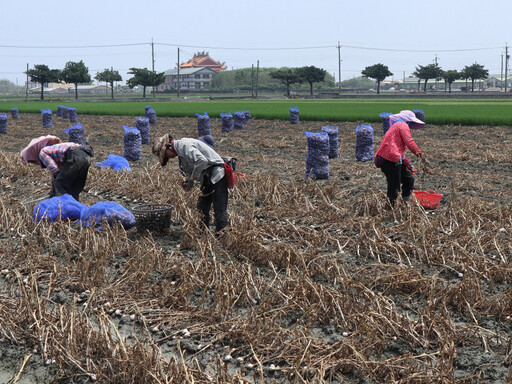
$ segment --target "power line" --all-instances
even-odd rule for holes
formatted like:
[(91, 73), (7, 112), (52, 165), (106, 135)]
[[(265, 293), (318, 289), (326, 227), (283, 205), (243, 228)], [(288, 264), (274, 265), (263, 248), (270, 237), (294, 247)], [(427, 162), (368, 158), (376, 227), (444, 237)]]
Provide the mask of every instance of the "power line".
[(444, 49), (428, 50), (418, 50), (396, 49), (383, 48), (367, 47), (363, 47), (346, 45), (342, 45), (343, 48), (348, 48), (366, 50), (388, 51), (395, 52), (408, 52), (425, 53), (448, 52), (455, 52), (476, 51), (502, 49), (502, 47), (475, 48), (461, 49), (448, 49), (442, 50)]
[(33, 46), (11, 45), (0, 45), (0, 48), (4, 48), (37, 49), (71, 49), (94, 48), (108, 48), (117, 47), (132, 46), (149, 45), (152, 43), (131, 43), (127, 44), (122, 44), (100, 45), (80, 45), (66, 46), (62, 45), (56, 46)]
[(263, 51), (286, 50), (300, 50), (315, 49), (336, 48), (336, 46), (319, 46), (297, 47), (291, 47), (269, 48), (251, 48), (229, 47), (203, 46), (188, 45), (168, 43), (155, 43), (155, 45), (171, 46), (175, 47), (179, 47), (211, 49), (233, 50), (250, 51)]
[[(9, 45), (1, 44), (0, 48), (33, 49), (71, 49), (94, 48), (106, 48), (131, 46), (152, 45), (152, 44), (166, 46), (210, 49), (232, 50), (247, 51), (264, 51), (287, 50), (301, 50), (316, 49), (337, 48), (337, 45), (310, 46), (296, 47), (277, 47), (273, 48), (265, 47), (260, 48), (240, 47), (209, 46), (203, 45), (190, 45), (174, 43), (159, 43), (147, 42), (145, 43), (133, 43), (119, 44), (97, 45), (66, 45), (52, 46), (44, 45), (40, 46), (32, 45)], [(381, 51), (400, 52), (421, 52), (425, 53), (446, 52), (463, 52), (501, 49), (504, 47), (490, 47), (476, 48), (454, 49), (437, 49), (433, 50), (403, 49), (369, 47), (350, 45), (340, 45), (340, 47), (352, 49)]]

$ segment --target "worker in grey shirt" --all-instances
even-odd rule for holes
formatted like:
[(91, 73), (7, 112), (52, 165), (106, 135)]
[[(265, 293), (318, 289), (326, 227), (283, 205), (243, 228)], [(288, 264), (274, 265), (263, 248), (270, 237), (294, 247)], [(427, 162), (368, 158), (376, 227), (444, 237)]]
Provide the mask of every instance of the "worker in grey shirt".
[(178, 157), (180, 169), (184, 175), (185, 179), (182, 184), (183, 188), (188, 191), (192, 189), (196, 180), (200, 183), (201, 193), (197, 203), (197, 208), (201, 211), (203, 216), (202, 220), (207, 229), (209, 228), (210, 220), (210, 210), (213, 203), (215, 222), (215, 232), (218, 232), (228, 225), (227, 204), (228, 206), (228, 192), (223, 159), (214, 149), (200, 140), (189, 138), (183, 138), (179, 140), (174, 140), (170, 134), (167, 134), (155, 140), (152, 147), (153, 154), (157, 155), (162, 166), (166, 165), (169, 159)]

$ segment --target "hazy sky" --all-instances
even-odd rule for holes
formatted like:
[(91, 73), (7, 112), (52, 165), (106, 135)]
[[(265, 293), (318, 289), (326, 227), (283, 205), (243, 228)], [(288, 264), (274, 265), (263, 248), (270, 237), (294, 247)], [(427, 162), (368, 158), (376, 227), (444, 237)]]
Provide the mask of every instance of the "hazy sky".
[(426, 1), (400, 0), (312, 0), (262, 0), (256, 1), (234, 0), (207, 1), (137, 0), (2, 0), (2, 21), (0, 25), (0, 78), (6, 78), (23, 86), (27, 65), (46, 64), (52, 69), (62, 69), (68, 61), (84, 61), (92, 77), (99, 71), (112, 67), (120, 72), (124, 81), (131, 76), (126, 74), (130, 67), (152, 68), (152, 40), (154, 49), (155, 70), (160, 72), (176, 67), (178, 46), (180, 50), (180, 62), (186, 62), (196, 51), (207, 51), (213, 59), (226, 63), (229, 69), (256, 67), (258, 59), (260, 67), (295, 67), (314, 65), (338, 77), (338, 41), (341, 46), (341, 80), (358, 77), (366, 66), (381, 63), (388, 66), (396, 80), (410, 75), (418, 65), (427, 65), (436, 62), (444, 69), (461, 69), (476, 62), (484, 66), (492, 74), (500, 74), (506, 44), (512, 44), (512, 0), (430, 0)]

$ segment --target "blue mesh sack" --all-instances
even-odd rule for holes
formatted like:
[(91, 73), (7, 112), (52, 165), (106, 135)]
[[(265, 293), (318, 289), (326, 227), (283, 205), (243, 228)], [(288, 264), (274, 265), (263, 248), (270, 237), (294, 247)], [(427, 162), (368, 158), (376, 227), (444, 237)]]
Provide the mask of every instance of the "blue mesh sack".
[(62, 111), (62, 117), (66, 119), (69, 119), (69, 110), (67, 106), (63, 106)]
[(290, 115), (290, 122), (291, 124), (295, 124), (299, 123), (299, 111), (298, 107), (289, 107)]
[(87, 206), (80, 203), (67, 193), (63, 195), (54, 197), (39, 202), (33, 209), (33, 222), (45, 220), (52, 222), (68, 219), (74, 220), (75, 219), (79, 219), (82, 209), (87, 208)]
[(19, 112), (17, 107), (12, 107), (10, 108), (11, 112), (11, 116), (13, 120), (18, 120), (20, 119)]
[(325, 132), (319, 132), (315, 133), (309, 132), (305, 132), (307, 139), (308, 152), (306, 160), (306, 170), (305, 179), (307, 180), (310, 174), (313, 179), (329, 179), (329, 135)]
[(198, 138), (198, 140), (199, 140), (210, 146), (212, 148), (214, 148), (214, 139), (212, 135), (206, 135)]
[(99, 202), (89, 207), (84, 208), (81, 212), (80, 219), (83, 226), (88, 226), (95, 225), (97, 230), (102, 230), (104, 222), (112, 225), (119, 223), (126, 229), (134, 227), (136, 223), (134, 215), (127, 209), (118, 203), (111, 201), (105, 201), (103, 202)]
[(70, 107), (68, 108), (69, 118), (70, 122), (73, 123), (78, 122), (78, 119), (76, 109), (75, 107)]
[(145, 108), (145, 113), (147, 116), (148, 111), (151, 109), (151, 105), (146, 105)]
[(225, 133), (230, 132), (233, 130), (233, 117), (231, 113), (221, 113), (220, 116), (222, 121), (221, 132)]
[(7, 114), (5, 113), (0, 113), (0, 134), (7, 134), (8, 118)]
[(329, 158), (338, 158), (339, 156), (339, 142), (338, 127), (336, 126), (325, 126), (327, 127), (322, 127), (322, 131), (326, 132), (329, 136)]
[(53, 127), (52, 116), (52, 111), (49, 109), (42, 109), (41, 112), (42, 116), (43, 128), (51, 128)]
[(425, 122), (425, 115), (423, 110), (419, 109), (413, 109), (413, 111), (412, 111), (418, 119), (424, 122)]
[(389, 130), (390, 126), (389, 116), (390, 116), (393, 114), (389, 112), (383, 112), (378, 115), (381, 117), (383, 126), (383, 136)]
[(250, 111), (246, 110), (247, 111), (243, 111), (245, 116), (245, 123), (248, 123), (252, 118)]
[(210, 117), (208, 115), (206, 111), (204, 114), (200, 114), (196, 113), (197, 118), (198, 136), (199, 137), (207, 135), (211, 135), (210, 121)]
[(355, 156), (358, 161), (366, 161), (373, 160), (374, 156), (373, 146), (374, 138), (373, 128), (369, 125), (361, 125), (356, 127), (355, 131), (356, 135), (356, 141)]
[(234, 120), (234, 129), (243, 129), (246, 127), (244, 126), (245, 120), (245, 114), (243, 111), (233, 112)]
[(126, 170), (131, 172), (131, 168), (129, 164), (128, 160), (123, 157), (117, 155), (111, 154), (107, 155), (107, 159), (101, 162), (96, 162), (95, 165), (96, 167), (105, 168), (111, 168), (116, 171)]
[(59, 117), (63, 117), (63, 110), (64, 106), (60, 105), (57, 106), (56, 116)]
[(68, 134), (68, 141), (71, 142), (77, 143), (81, 145), (85, 144), (84, 143), (84, 129), (81, 123), (77, 123), (77, 124), (64, 130), (64, 133)]
[(130, 161), (136, 161), (141, 159), (141, 151), (142, 153), (141, 146), (142, 144), (141, 139), (141, 135), (139, 130), (133, 127), (122, 126), (125, 130), (124, 137), (124, 158)]
[(154, 109), (150, 108), (150, 109), (146, 111), (146, 116), (149, 120), (149, 124), (151, 125), (155, 125), (157, 124), (157, 120), (156, 113)]
[(149, 144), (150, 142), (150, 127), (149, 118), (147, 117), (137, 117), (136, 120), (136, 128), (140, 131), (141, 137), (141, 143), (144, 144)]

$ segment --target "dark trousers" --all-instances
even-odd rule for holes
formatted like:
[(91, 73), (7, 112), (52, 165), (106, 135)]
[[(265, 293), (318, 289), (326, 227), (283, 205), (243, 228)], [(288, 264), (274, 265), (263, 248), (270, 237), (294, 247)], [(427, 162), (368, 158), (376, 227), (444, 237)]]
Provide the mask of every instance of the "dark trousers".
[(228, 225), (228, 216), (227, 212), (228, 198), (228, 192), (226, 178), (225, 176), (215, 184), (212, 184), (208, 171), (206, 172), (201, 183), (201, 189), (202, 195), (198, 198), (197, 207), (202, 213), (203, 217), (202, 219), (204, 224), (208, 229), (210, 222), (210, 210), (213, 203), (214, 214), (216, 227), (215, 231), (218, 232)]
[(66, 161), (56, 176), (54, 176), (52, 186), (51, 197), (56, 196), (60, 196), (64, 194), (69, 194), (79, 202), (79, 195), (83, 190), (85, 186), (89, 169), (91, 162), (91, 156), (79, 147), (68, 149), (66, 153)]
[(411, 172), (407, 169), (405, 165), (401, 163), (396, 163), (386, 160), (385, 160), (381, 167), (382, 172), (385, 174), (387, 181), (387, 195), (391, 203), (394, 203), (398, 197), (398, 194), (401, 188), (402, 194), (402, 198), (407, 201), (409, 199), (414, 187), (414, 178)]

